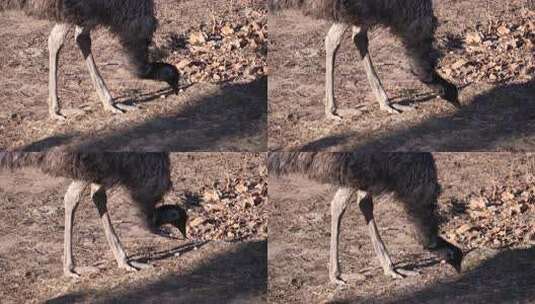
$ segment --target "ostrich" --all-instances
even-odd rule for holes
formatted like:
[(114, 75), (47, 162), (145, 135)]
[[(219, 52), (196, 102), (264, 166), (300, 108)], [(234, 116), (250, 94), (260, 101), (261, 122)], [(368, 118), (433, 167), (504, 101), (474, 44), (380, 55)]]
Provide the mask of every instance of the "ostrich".
[(65, 116), (61, 114), (57, 93), (57, 72), (58, 56), (68, 32), (74, 27), (74, 34), (75, 40), (83, 56), (96, 91), (106, 111), (114, 113), (123, 113), (128, 106), (115, 104), (107, 87), (98, 70), (91, 52), (91, 42), (90, 31), (99, 25), (107, 28), (116, 36), (126, 52), (130, 69), (137, 78), (165, 81), (177, 92), (178, 88), (179, 73), (176, 67), (170, 64), (159, 62), (148, 62), (148, 48), (157, 26), (157, 20), (154, 15), (154, 5), (153, 0), (1, 0), (0, 5), (0, 11), (11, 10), (21, 10), (30, 16), (56, 22), (48, 38), (49, 58), (49, 116), (54, 119), (64, 120)]
[(170, 173), (170, 162), (168, 154), (164, 153), (80, 153), (57, 151), (48, 152), (0, 152), (0, 169), (16, 169), (24, 167), (34, 167), (51, 176), (64, 177), (72, 179), (64, 198), (65, 210), (64, 254), (63, 267), (64, 275), (70, 277), (80, 277), (75, 268), (72, 250), (72, 232), (74, 221), (74, 213), (85, 192), (89, 190), (90, 196), (98, 211), (103, 227), (106, 238), (119, 267), (132, 271), (150, 267), (150, 265), (134, 261), (129, 261), (116, 233), (113, 228), (107, 207), (107, 190), (119, 186), (126, 189), (130, 197), (144, 216), (145, 226), (156, 234), (159, 226), (166, 224), (172, 225), (179, 229), (184, 236), (186, 236), (187, 213), (178, 205), (164, 205), (156, 206), (167, 191), (171, 188)]
[(438, 226), (434, 212), (440, 189), (437, 179), (434, 159), (430, 153), (360, 153), (298, 152), (272, 152), (268, 158), (269, 173), (275, 175), (284, 175), (292, 173), (302, 174), (311, 179), (338, 186), (338, 189), (331, 203), (331, 232), (329, 277), (332, 283), (344, 284), (339, 267), (338, 249), (339, 241), (339, 233), (342, 217), (353, 196), (358, 204), (368, 226), (372, 244), (385, 274), (394, 278), (403, 278), (404, 276), (417, 274), (417, 272), (395, 268), (376, 226), (373, 213), (373, 197), (388, 192), (394, 193), (402, 203), (411, 220), (416, 225), (416, 236), (425, 248), (434, 252), (460, 272), (463, 255), (461, 250), (438, 235)]
[(434, 14), (431, 0), (349, 0), (345, 1), (335, 0), (269, 0), (268, 5), (273, 12), (286, 9), (299, 9), (306, 15), (333, 22), (325, 38), (326, 56), (325, 111), (327, 118), (338, 120), (342, 118), (338, 113), (334, 95), (334, 71), (335, 57), (343, 36), (348, 29), (352, 28), (352, 38), (367, 74), (368, 80), (381, 109), (390, 113), (399, 113), (413, 108), (406, 106), (389, 104), (388, 97), (378, 76), (373, 65), (368, 49), (368, 30), (376, 25), (389, 27), (394, 34), (400, 38), (410, 59), (411, 70), (420, 80), (439, 92), (442, 97), (457, 107), (460, 107), (457, 88), (452, 84), (443, 78), (435, 71), (436, 59), (432, 57), (434, 36), (437, 20)]

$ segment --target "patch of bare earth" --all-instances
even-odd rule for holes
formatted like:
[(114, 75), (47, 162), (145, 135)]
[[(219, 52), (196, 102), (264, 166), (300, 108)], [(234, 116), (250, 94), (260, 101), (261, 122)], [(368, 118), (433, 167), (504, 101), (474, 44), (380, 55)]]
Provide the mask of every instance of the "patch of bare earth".
[(316, 183), (298, 176), (270, 179), (270, 225), (268, 250), (269, 300), (275, 303), (530, 303), (535, 300), (535, 294), (530, 286), (535, 282), (533, 223), (535, 213), (534, 170), (535, 163), (533, 154), (483, 153), (436, 153), (435, 158), (443, 192), (438, 201), (442, 235), (468, 252), (463, 263), (463, 272), (459, 274), (421, 247), (412, 236), (412, 226), (401, 207), (386, 197), (376, 199), (375, 216), (381, 235), (396, 266), (414, 268), (421, 274), (397, 281), (385, 276), (373, 250), (364, 220), (355, 204), (350, 205), (343, 220), (340, 252), (342, 273), (348, 278), (348, 286), (336, 286), (329, 284), (328, 269), (330, 226), (329, 204), (335, 192), (334, 188)]
[(533, 118), (535, 89), (533, 77), (535, 70), (534, 52), (535, 38), (533, 31), (535, 12), (528, 9), (527, 0), (503, 1), (446, 0), (434, 2), (436, 14), (440, 23), (436, 36), (438, 49), (444, 54), (439, 64), (439, 73), (454, 82), (461, 90), (460, 97), (463, 107), (457, 110), (440, 98), (411, 74), (404, 50), (399, 41), (382, 27), (370, 32), (370, 52), (379, 75), (392, 102), (414, 106), (416, 110), (394, 115), (381, 111), (368, 83), (364, 69), (359, 62), (356, 49), (347, 33), (338, 52), (336, 64), (335, 93), (341, 115), (345, 118), (341, 123), (325, 119), (323, 106), (325, 61), (324, 37), (330, 25), (326, 22), (303, 17), (299, 12), (289, 11), (270, 18), (269, 67), (269, 146), (271, 150), (280, 149), (328, 150), (333, 151), (361, 150), (418, 151), (531, 151), (535, 146)]
[[(229, 202), (218, 200), (206, 201), (202, 199), (205, 189), (231, 181), (239, 180), (249, 186), (266, 179), (263, 154), (243, 153), (176, 153), (171, 155), (173, 190), (163, 199), (167, 203), (178, 203), (189, 210), (188, 240), (164, 238), (146, 231), (137, 215), (137, 209), (126, 200), (121, 189), (113, 190), (107, 198), (113, 224), (130, 258), (149, 262), (154, 268), (135, 272), (128, 272), (118, 268), (105, 239), (97, 213), (90, 200), (85, 197), (76, 214), (73, 244), (76, 264), (82, 276), (77, 280), (63, 278), (62, 267), (64, 218), (63, 213), (63, 196), (70, 181), (62, 178), (51, 178), (34, 169), (0, 173), (0, 271), (0, 296), (2, 303), (239, 303), (264, 302), (266, 297), (267, 257), (265, 194), (257, 195), (253, 186), (233, 195), (234, 187), (228, 188)], [(206, 204), (222, 205), (231, 203), (242, 207), (206, 214)], [(240, 225), (217, 225), (217, 221), (231, 219)], [(257, 205), (249, 205), (250, 196), (258, 196)], [(204, 222), (192, 228), (191, 223), (200, 219)], [(188, 198), (201, 197), (194, 205)]]
[[(47, 39), (53, 23), (29, 18), (18, 12), (5, 12), (0, 14), (0, 37), (4, 42), (0, 48), (0, 149), (42, 150), (61, 145), (78, 146), (86, 150), (103, 151), (264, 151), (267, 144), (266, 125), (267, 81), (265, 76), (267, 40), (266, 13), (260, 1), (182, 1), (156, 0), (156, 5), (159, 28), (155, 34), (152, 53), (153, 59), (175, 64), (181, 73), (181, 92), (175, 96), (165, 83), (135, 79), (125, 68), (125, 59), (118, 41), (105, 29), (95, 30), (92, 35), (95, 60), (115, 100), (139, 108), (120, 115), (105, 112), (92, 84), (81, 55), (70, 34), (60, 55), (59, 94), (60, 102), (68, 119), (63, 123), (53, 121), (48, 118), (48, 62)], [(195, 35), (203, 36), (203, 41), (194, 40)]]

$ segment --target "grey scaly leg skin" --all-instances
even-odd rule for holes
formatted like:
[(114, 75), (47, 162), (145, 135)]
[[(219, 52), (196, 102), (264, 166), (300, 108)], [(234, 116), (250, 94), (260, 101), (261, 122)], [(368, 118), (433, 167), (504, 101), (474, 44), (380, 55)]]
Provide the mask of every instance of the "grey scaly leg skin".
[(338, 189), (331, 203), (331, 229), (330, 252), (329, 276), (331, 283), (343, 284), (347, 283), (341, 278), (341, 274), (339, 264), (338, 250), (339, 246), (339, 236), (341, 221), (351, 197), (355, 190), (351, 188), (342, 187)]
[(352, 35), (353, 41), (358, 50), (361, 60), (366, 72), (368, 80), (376, 99), (379, 103), (380, 109), (393, 114), (397, 114), (406, 110), (413, 110), (413, 107), (398, 105), (390, 105), (388, 99), (388, 98), (380, 79), (374, 67), (368, 48), (369, 43), (367, 29), (361, 28), (356, 26), (352, 26)]
[(65, 210), (65, 220), (64, 243), (64, 256), (63, 267), (64, 275), (68, 277), (77, 278), (80, 276), (75, 270), (72, 251), (72, 231), (74, 220), (74, 215), (77, 207), (81, 199), (85, 189), (89, 186), (88, 183), (80, 181), (73, 181), (69, 186), (64, 198)]
[(66, 24), (56, 24), (53, 28), (50, 34), (48, 39), (49, 57), (49, 96), (48, 100), (49, 104), (49, 112), (50, 118), (58, 120), (64, 120), (65, 118), (60, 112), (60, 108), (58, 100), (57, 91), (57, 72), (58, 56), (61, 49), (63, 45), (65, 37), (70, 27)]
[(75, 26), (75, 39), (78, 46), (79, 47), (86, 62), (87, 67), (94, 86), (101, 101), (103, 105), (105, 110), (113, 113), (120, 114), (124, 111), (113, 104), (113, 99), (105, 83), (99, 72), (94, 60), (91, 50), (91, 41), (90, 34), (89, 30), (79, 26)]
[(128, 262), (126, 254), (112, 226), (111, 220), (109, 216), (106, 204), (107, 204), (107, 198), (104, 186), (92, 183), (91, 186), (91, 197), (98, 210), (103, 226), (106, 238), (116, 260), (118, 264), (119, 268), (127, 269), (129, 271), (136, 271), (143, 268), (147, 268), (151, 267), (150, 265), (136, 262)]
[(364, 216), (367, 223), (372, 244), (383, 269), (385, 274), (395, 279), (400, 279), (412, 275), (417, 275), (418, 272), (400, 269), (395, 269), (386, 247), (381, 238), (376, 224), (374, 220), (373, 211), (373, 204), (372, 197), (367, 193), (363, 191), (358, 191), (358, 200), (360, 209)]
[(334, 23), (329, 30), (325, 38), (326, 58), (326, 62), (325, 101), (325, 113), (327, 118), (330, 119), (341, 120), (341, 117), (337, 113), (337, 109), (334, 94), (334, 69), (336, 54), (344, 34), (350, 26), (348, 24), (340, 23)]

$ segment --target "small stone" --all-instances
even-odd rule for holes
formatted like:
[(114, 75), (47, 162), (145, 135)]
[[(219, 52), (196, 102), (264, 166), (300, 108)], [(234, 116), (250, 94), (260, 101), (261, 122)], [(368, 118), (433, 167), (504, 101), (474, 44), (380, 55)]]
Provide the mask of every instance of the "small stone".
[(465, 65), (467, 62), (467, 61), (463, 59), (460, 59), (457, 61), (453, 64), (452, 64), (451, 68), (454, 70), (458, 69)]
[(502, 26), (498, 27), (497, 32), (502, 36), (509, 34), (510, 32), (509, 28), (508, 28), (504, 25), (500, 25)]
[(515, 197), (515, 195), (509, 191), (508, 191), (501, 193), (501, 200), (505, 202), (513, 200)]
[(480, 33), (476, 32), (470, 32), (469, 34), (468, 32), (465, 39), (467, 44), (479, 44), (482, 42), (482, 38)]
[(470, 199), (469, 204), (468, 204), (471, 209), (485, 209), (488, 204), (488, 200), (484, 197), (475, 197)]
[(204, 33), (202, 32), (194, 32), (190, 34), (189, 39), (190, 44), (197, 45), (203, 44), (206, 42), (206, 38)]
[(234, 29), (227, 24), (228, 25), (226, 25), (221, 29), (221, 33), (226, 36), (228, 36), (234, 33), (235, 32)]
[(469, 224), (465, 224), (463, 225), (457, 229), (457, 233), (462, 234), (472, 229), (473, 227)]

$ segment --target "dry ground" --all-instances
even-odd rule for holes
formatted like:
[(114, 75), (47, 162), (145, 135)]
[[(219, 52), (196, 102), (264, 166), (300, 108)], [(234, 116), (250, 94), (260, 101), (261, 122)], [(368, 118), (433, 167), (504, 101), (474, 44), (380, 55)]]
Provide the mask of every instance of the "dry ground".
[[(264, 151), (267, 144), (266, 129), (267, 80), (258, 69), (265, 65), (265, 46), (260, 45), (239, 47), (225, 53), (228, 58), (228, 74), (211, 75), (212, 69), (221, 67), (224, 60), (215, 63), (217, 50), (211, 48), (203, 58), (188, 41), (190, 33), (199, 31), (214, 36), (213, 30), (227, 24), (239, 28), (254, 23), (256, 27), (265, 23), (265, 13), (258, 1), (183, 1), (157, 0), (157, 14), (160, 26), (154, 37), (155, 55), (163, 60), (177, 65), (182, 73), (183, 92), (172, 96), (167, 86), (159, 82), (136, 80), (124, 67), (124, 57), (116, 39), (103, 28), (92, 32), (94, 54), (98, 66), (113, 96), (117, 101), (138, 106), (138, 110), (121, 115), (105, 113), (94, 89), (79, 51), (70, 34), (60, 55), (59, 98), (68, 118), (65, 124), (49, 120), (47, 111), (48, 63), (47, 38), (53, 23), (28, 18), (17, 12), (0, 12), (0, 38), (3, 42), (0, 48), (0, 149), (42, 150), (59, 145), (82, 145), (85, 149), (119, 151)], [(213, 79), (204, 78), (188, 65), (200, 67)], [(212, 37), (219, 44), (224, 44), (224, 38)], [(253, 72), (246, 69), (249, 64), (257, 67)]]
[[(269, 300), (274, 303), (524, 303), (533, 303), (535, 299), (532, 286), (535, 282), (535, 251), (531, 246), (535, 243), (533, 221), (535, 214), (535, 188), (533, 188), (535, 163), (533, 155), (487, 153), (435, 154), (443, 192), (438, 203), (442, 219), (441, 230), (446, 237), (460, 245), (464, 250), (473, 249), (463, 263), (465, 271), (458, 275), (451, 267), (439, 263), (433, 255), (423, 250), (411, 236), (411, 226), (399, 206), (383, 199), (375, 204), (375, 214), (381, 234), (394, 261), (398, 265), (417, 268), (421, 275), (400, 280), (394, 280), (384, 276), (372, 247), (364, 220), (355, 204), (350, 205), (342, 224), (341, 248), (341, 271), (349, 277), (348, 287), (336, 287), (328, 283), (328, 264), (330, 225), (329, 203), (336, 189), (318, 184), (298, 176), (270, 178), (270, 224), (268, 249), (269, 281)], [(482, 228), (464, 230), (463, 224), (473, 223), (471, 211), (461, 212), (459, 207), (469, 205), (470, 198), (496, 187), (511, 189), (516, 204), (524, 204), (520, 194), (528, 190), (526, 204), (527, 208), (520, 212), (503, 217), (496, 211), (495, 221), (489, 220), (489, 227), (480, 220)], [(481, 239), (489, 236), (504, 243), (498, 246), (481, 246)], [(502, 233), (494, 235), (493, 228), (506, 225)], [(494, 199), (491, 205), (507, 204)], [(522, 232), (516, 236), (517, 229)]]
[[(370, 34), (370, 52), (387, 93), (394, 102), (416, 106), (416, 111), (393, 115), (380, 111), (348, 33), (338, 52), (335, 81), (335, 92), (341, 113), (346, 119), (340, 123), (325, 119), (323, 107), (325, 59), (324, 36), (331, 24), (303, 17), (299, 12), (289, 11), (269, 18), (270, 34), (268, 63), (270, 68), (268, 96), (269, 144), (270, 150), (289, 149), (344, 151), (359, 149), (410, 151), (531, 151), (535, 146), (533, 118), (535, 89), (533, 81), (535, 41), (533, 32), (535, 12), (531, 11), (524, 24), (528, 29), (523, 43), (502, 50), (496, 49), (492, 43), (507, 44), (496, 32), (496, 22), (511, 26), (511, 32), (525, 30), (518, 23), (528, 0), (501, 1), (471, 0), (434, 1), (437, 16), (441, 22), (437, 34), (437, 46), (445, 55), (440, 64), (440, 72), (462, 88), (461, 95), (462, 109), (457, 110), (435, 95), (411, 74), (401, 44), (386, 29), (378, 29)], [(488, 40), (481, 43), (491, 43), (482, 56), (474, 56), (465, 42), (467, 34), (474, 32), (488, 32)], [(471, 69), (474, 74), (482, 73), (483, 77), (452, 72), (452, 66), (461, 71)], [(496, 60), (498, 64), (486, 64)]]
[[(212, 303), (240, 303), (261, 302), (265, 300), (267, 269), (267, 245), (265, 229), (260, 229), (255, 233), (238, 234), (244, 242), (233, 241), (225, 235), (203, 244), (196, 240), (198, 227), (189, 231), (190, 240), (174, 240), (153, 235), (145, 231), (132, 208), (118, 189), (108, 197), (112, 220), (128, 255), (136, 259), (148, 260), (155, 268), (132, 273), (118, 269), (104, 237), (97, 212), (87, 197), (83, 200), (76, 215), (74, 246), (75, 260), (83, 275), (78, 281), (62, 277), (63, 227), (63, 196), (69, 181), (62, 178), (49, 178), (33, 168), (14, 172), (0, 172), (0, 273), (0, 296), (2, 303)], [(213, 187), (214, 183), (225, 183), (226, 179), (239, 178), (250, 182), (265, 178), (264, 155), (228, 153), (220, 154), (196, 153), (192, 154), (172, 154), (172, 179), (175, 187), (163, 200), (168, 203), (178, 203), (189, 208), (190, 223), (205, 214), (201, 210), (207, 202), (201, 201), (192, 206), (184, 197), (202, 196), (204, 189)], [(234, 218), (250, 219), (252, 212), (266, 224), (263, 204), (240, 212), (233, 211)]]

